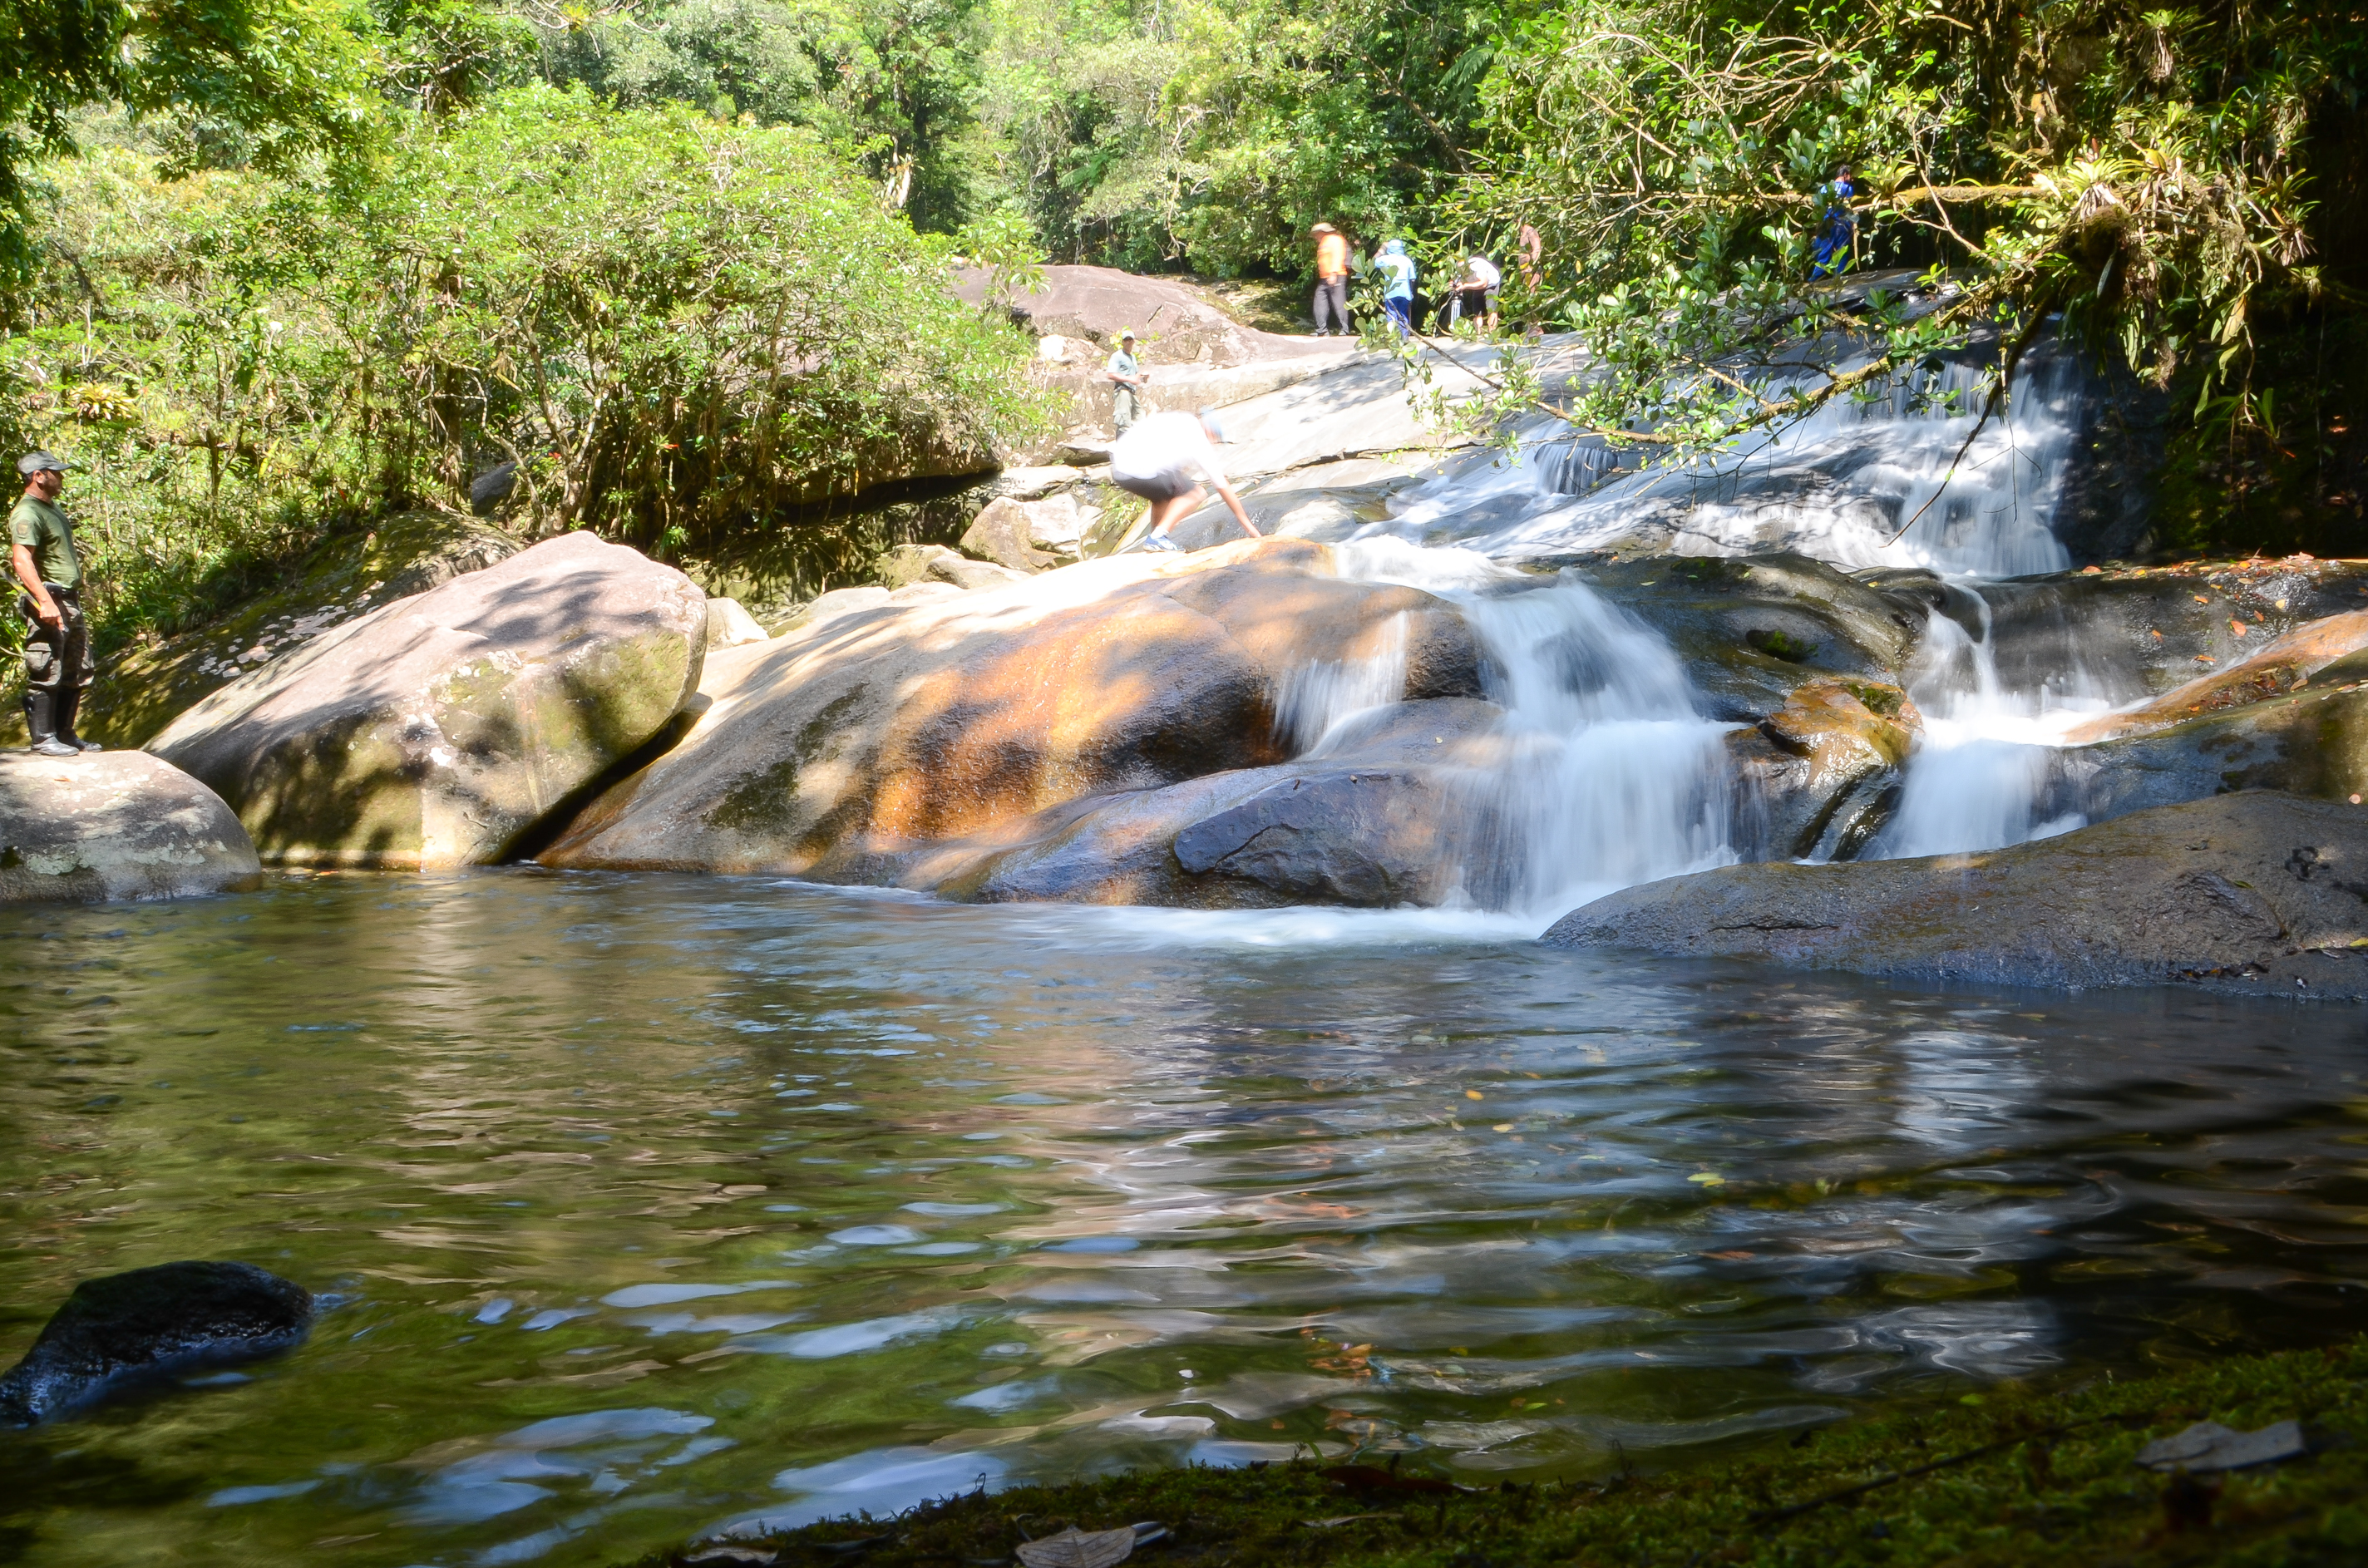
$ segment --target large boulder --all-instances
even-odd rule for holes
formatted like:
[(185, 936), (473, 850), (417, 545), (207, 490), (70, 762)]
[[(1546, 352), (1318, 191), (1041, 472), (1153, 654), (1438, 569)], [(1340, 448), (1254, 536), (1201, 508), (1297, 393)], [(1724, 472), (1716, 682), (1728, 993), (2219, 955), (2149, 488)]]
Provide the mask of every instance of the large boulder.
[(1634, 949), (1694, 957), (1743, 958), (1884, 975), (2064, 986), (2104, 986), (2177, 982), (2319, 997), (2368, 998), (2368, 807), (2251, 791), (2144, 811), (2067, 835), (1987, 853), (1826, 865), (1742, 864), (1623, 890), (1564, 916), (1543, 938), (1549, 946)]
[(961, 539), (961, 549), (968, 554), (1012, 570), (1032, 574), (1077, 560), (1082, 534), (1087, 525), (1074, 494), (1065, 492), (1042, 499), (1028, 501), (1000, 496), (983, 507)]
[(188, 1260), (82, 1281), (47, 1324), (21, 1360), (0, 1378), (0, 1426), (25, 1426), (74, 1413), (120, 1392), (202, 1368), (233, 1364), (279, 1353), (302, 1342), (313, 1319), (314, 1301), (304, 1289), (250, 1264)]
[(978, 835), (1085, 797), (1159, 788), (1211, 774), (1283, 763), (1297, 747), (1284, 719), (1289, 678), (1310, 666), (1376, 660), (1402, 669), (1406, 697), (1478, 696), (1480, 653), (1453, 607), (1417, 589), (1343, 581), (1332, 574), (1326, 546), (1269, 539), (1188, 555), (1131, 556), (1084, 563), (1001, 589), (847, 611), (758, 647), (718, 655), (701, 690), (712, 704), (682, 744), (594, 803), (541, 860), (554, 866), (791, 872), (832, 880), (936, 886), (956, 873), (916, 870), (933, 850), (965, 840), (964, 868), (985, 852)]
[(417, 595), (510, 557), (523, 548), (516, 539), (491, 524), (450, 513), (421, 510), (389, 515), (327, 537), (299, 560), (279, 570), (220, 618), (158, 642), (134, 646), (101, 669), (82, 710), (80, 729), (113, 747), (139, 747), (196, 702), (313, 637), (399, 598)]
[(698, 684), (707, 631), (703, 596), (683, 574), (632, 551), (581, 533), (561, 537), (422, 595), (390, 604), (319, 636), (209, 697), (158, 735), (148, 749), (205, 781), (233, 805), (265, 858), (281, 862), (433, 869), (497, 861), (527, 830), (663, 731)]
[(199, 781), (158, 758), (138, 752), (108, 752), (54, 758), (28, 754), (0, 754), (0, 903), (34, 901), (89, 901), (196, 895), (224, 891), (259, 874), (260, 865), (247, 832), (222, 800)]
[(1016, 570), (986, 561), (971, 560), (942, 545), (907, 543), (894, 547), (880, 557), (875, 568), (882, 585), (893, 591), (918, 585), (939, 584), (962, 591), (1004, 586), (1027, 575), (1026, 570)]
[(1458, 895), (1501, 903), (1499, 800), (1492, 790), (1472, 787), (1506, 759), (1502, 710), (1474, 698), (1440, 696), (1372, 709), (1341, 727), (1316, 754), (1285, 765), (1223, 772), (1161, 788), (1087, 796), (914, 857), (904, 868), (905, 881), (950, 898), (983, 902), (1042, 900), (1208, 908), (1267, 907), (1307, 903), (1373, 907), (1436, 905)]

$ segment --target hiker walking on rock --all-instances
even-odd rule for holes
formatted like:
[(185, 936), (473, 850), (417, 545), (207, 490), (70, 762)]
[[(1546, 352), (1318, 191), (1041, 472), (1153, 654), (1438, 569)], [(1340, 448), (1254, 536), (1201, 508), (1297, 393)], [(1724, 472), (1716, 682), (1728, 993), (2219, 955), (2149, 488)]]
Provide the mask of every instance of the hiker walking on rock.
[(81, 694), (92, 680), (86, 628), (79, 601), (80, 569), (70, 518), (54, 504), (63, 491), (67, 465), (48, 451), (36, 451), (20, 458), (17, 464), (27, 487), (9, 517), (10, 561), (16, 577), (25, 589), (17, 605), (30, 625), (23, 653), (28, 676), (24, 704), (33, 751), (43, 756), (68, 756), (103, 749), (98, 743), (79, 739), (74, 727)]
[(1374, 267), (1383, 277), (1383, 305), (1392, 326), (1402, 340), (1410, 334), (1414, 288), (1417, 276), (1417, 264), (1406, 253), (1404, 242), (1394, 239), (1385, 243), (1381, 253), (1374, 260)]
[(1151, 502), (1149, 530), (1143, 542), (1147, 551), (1177, 551), (1182, 548), (1168, 535), (1173, 524), (1194, 512), (1204, 497), (1203, 482), (1213, 486), (1242, 527), (1253, 537), (1260, 537), (1218, 464), (1212, 443), (1224, 438), (1222, 424), (1213, 411), (1203, 409), (1194, 415), (1172, 411), (1146, 416), (1112, 447), (1110, 453), (1110, 478), (1120, 488)]
[(1316, 281), (1312, 308), (1315, 337), (1330, 335), (1326, 324), (1328, 315), (1343, 336), (1351, 333), (1348, 306), (1349, 249), (1345, 237), (1329, 222), (1317, 222), (1314, 227)]
[(1135, 354), (1136, 337), (1130, 330), (1121, 334), (1119, 346), (1110, 357), (1106, 366), (1107, 378), (1115, 384), (1113, 427), (1114, 436), (1123, 436), (1141, 415), (1141, 392), (1147, 384), (1147, 375), (1143, 371)]

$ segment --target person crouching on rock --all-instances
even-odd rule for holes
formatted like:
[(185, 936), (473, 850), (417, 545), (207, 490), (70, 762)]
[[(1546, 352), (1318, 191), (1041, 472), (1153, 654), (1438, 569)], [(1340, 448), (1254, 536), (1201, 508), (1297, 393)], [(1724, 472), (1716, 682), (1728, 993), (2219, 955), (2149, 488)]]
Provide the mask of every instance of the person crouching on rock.
[(1213, 412), (1204, 409), (1194, 415), (1174, 412), (1152, 415), (1138, 421), (1110, 449), (1111, 480), (1121, 489), (1150, 501), (1150, 528), (1143, 546), (1151, 551), (1176, 551), (1181, 548), (1168, 534), (1173, 524), (1196, 510), (1204, 497), (1203, 481), (1213, 487), (1250, 537), (1260, 537), (1218, 464), (1212, 443), (1225, 439), (1221, 423)]
[(98, 743), (79, 739), (74, 727), (81, 694), (93, 679), (86, 627), (79, 602), (80, 572), (71, 520), (54, 503), (63, 491), (67, 465), (45, 450), (20, 457), (17, 466), (28, 483), (9, 519), (11, 565), (25, 592), (17, 600), (18, 610), (31, 624), (23, 654), (28, 671), (25, 707), (33, 752), (52, 757), (104, 749)]

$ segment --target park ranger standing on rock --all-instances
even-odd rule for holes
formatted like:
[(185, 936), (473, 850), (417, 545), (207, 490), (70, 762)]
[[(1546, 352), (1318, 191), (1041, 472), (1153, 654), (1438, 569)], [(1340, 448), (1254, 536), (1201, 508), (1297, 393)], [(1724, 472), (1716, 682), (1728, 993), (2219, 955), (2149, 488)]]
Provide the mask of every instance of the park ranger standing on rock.
[(79, 601), (80, 569), (69, 517), (55, 503), (63, 491), (67, 465), (48, 451), (35, 451), (17, 460), (27, 487), (9, 517), (10, 558), (14, 574), (25, 591), (17, 603), (31, 625), (24, 651), (27, 672), (25, 704), (32, 751), (44, 756), (67, 756), (103, 749), (97, 743), (78, 739), (74, 728), (81, 694), (92, 678), (86, 627)]

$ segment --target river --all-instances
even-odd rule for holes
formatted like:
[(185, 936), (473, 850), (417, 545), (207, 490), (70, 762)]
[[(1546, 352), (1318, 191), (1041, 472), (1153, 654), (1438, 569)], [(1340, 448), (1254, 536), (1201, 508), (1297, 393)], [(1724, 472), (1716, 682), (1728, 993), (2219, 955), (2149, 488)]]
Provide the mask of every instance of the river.
[(1229, 1463), (1362, 1444), (1474, 1480), (1657, 1466), (1912, 1393), (2190, 1363), (2238, 1349), (2325, 1341), (2356, 1326), (2368, 1270), (2368, 1020), (2352, 1012), (2160, 991), (2090, 995), (1941, 989), (1538, 949), (1510, 917), (958, 906), (766, 880), (563, 876), (517, 869), (444, 877), (275, 876), (260, 892), (180, 903), (2, 912), (0, 1356), (15, 1357), (78, 1278), (183, 1256), (256, 1261), (334, 1298), (306, 1346), (284, 1358), (0, 1440), (0, 1557), (50, 1564), (476, 1564), (632, 1556), (738, 1520), (795, 1521), (1027, 1478), (1193, 1460)]

